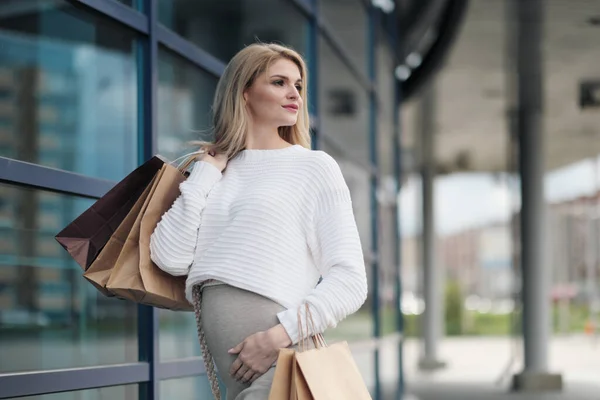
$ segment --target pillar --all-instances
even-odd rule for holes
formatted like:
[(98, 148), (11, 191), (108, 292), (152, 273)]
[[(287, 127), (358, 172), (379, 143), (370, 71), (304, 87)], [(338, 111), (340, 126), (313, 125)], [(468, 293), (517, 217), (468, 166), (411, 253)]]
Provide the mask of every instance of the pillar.
[(545, 236), (544, 163), (543, 95), (543, 51), (542, 44), (545, 0), (511, 0), (508, 18), (516, 22), (516, 29), (513, 34), (514, 57), (517, 70), (513, 81), (515, 85), (516, 133), (519, 146), (519, 172), (521, 180), (521, 257), (522, 279), (522, 320), (524, 360), (524, 370), (513, 377), (513, 389), (527, 391), (560, 390), (562, 386), (562, 376), (548, 373), (548, 351), (551, 323), (549, 288), (550, 284), (550, 272), (544, 259), (546, 247)]
[(425, 370), (432, 370), (445, 367), (445, 363), (438, 359), (437, 349), (438, 341), (442, 334), (443, 324), (442, 278), (441, 273), (436, 262), (435, 237), (434, 192), (435, 164), (435, 117), (436, 113), (435, 106), (435, 83), (431, 82), (424, 90), (419, 107), (419, 135), (421, 139), (422, 196), (422, 217), (423, 221), (422, 244), (422, 262), (423, 266), (422, 281), (422, 288), (425, 305), (425, 309), (422, 315), (422, 353), (418, 368)]

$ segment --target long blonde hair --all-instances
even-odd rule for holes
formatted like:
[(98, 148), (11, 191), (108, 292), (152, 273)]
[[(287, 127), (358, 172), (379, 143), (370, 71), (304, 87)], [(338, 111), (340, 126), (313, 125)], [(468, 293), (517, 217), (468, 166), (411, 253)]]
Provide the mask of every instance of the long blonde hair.
[(303, 100), (304, 105), (300, 111), (296, 125), (279, 127), (278, 132), (281, 138), (292, 144), (298, 144), (310, 149), (311, 143), (309, 128), (309, 116), (307, 104), (307, 70), (306, 65), (300, 54), (289, 48), (278, 44), (258, 43), (247, 46), (236, 54), (228, 64), (218, 83), (212, 107), (213, 121), (211, 132), (214, 138), (214, 142), (198, 141), (192, 143), (204, 150), (221, 154), (227, 154), (229, 159), (234, 157), (245, 148), (247, 131), (249, 126), (243, 93), (254, 83), (256, 78), (266, 71), (272, 63), (280, 59), (287, 59), (295, 63), (299, 69), (303, 84), (303, 89), (300, 94)]

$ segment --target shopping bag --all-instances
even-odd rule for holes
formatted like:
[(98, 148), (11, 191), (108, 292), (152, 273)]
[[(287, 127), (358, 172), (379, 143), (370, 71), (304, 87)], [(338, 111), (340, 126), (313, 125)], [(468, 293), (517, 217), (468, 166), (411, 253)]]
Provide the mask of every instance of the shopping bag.
[(109, 278), (106, 284), (106, 289), (118, 297), (140, 303), (143, 299), (144, 287), (141, 277), (139, 266), (140, 259), (139, 254), (139, 240), (141, 228), (141, 220), (143, 213), (147, 207), (151, 197), (156, 189), (161, 176), (164, 170), (162, 168), (156, 175), (148, 191), (148, 194), (138, 213), (131, 229), (128, 234), (122, 249), (114, 265)]
[(336, 399), (359, 400), (371, 400), (371, 397), (354, 360), (347, 342), (339, 342), (326, 347), (295, 353), (296, 364), (301, 373), (310, 393), (315, 400)]
[[(83, 274), (84, 278), (94, 285), (100, 292), (107, 296), (114, 296), (114, 294), (107, 289), (106, 285), (109, 279), (114, 266), (118, 259), (129, 234), (150, 192), (151, 186), (150, 184), (138, 199), (125, 218), (110, 238), (108, 242), (100, 252), (95, 260)], [(156, 180), (153, 178), (151, 184)]]
[(185, 297), (185, 276), (175, 277), (161, 270), (150, 258), (150, 238), (161, 218), (171, 207), (180, 194), (179, 185), (186, 179), (183, 173), (187, 168), (186, 164), (179, 169), (165, 163), (162, 174), (155, 190), (141, 219), (139, 246), (140, 254), (140, 272), (146, 293), (146, 304), (173, 310), (193, 311), (193, 305), (189, 303)]
[[(307, 350), (305, 345), (300, 346), (300, 351), (289, 349), (281, 349), (279, 353), (272, 385), (269, 396), (269, 400), (335, 400), (341, 399), (350, 400), (371, 400), (371, 397), (351, 353), (347, 342), (341, 342), (328, 346), (320, 334), (311, 337), (315, 345), (314, 349)], [(312, 325), (312, 332), (315, 332), (309, 308), (306, 304), (307, 325)], [(299, 332), (303, 332), (299, 313), (298, 321), (299, 327)]]
[(106, 244), (113, 233), (118, 227), (149, 183), (164, 163), (162, 159), (155, 156), (134, 170), (54, 237), (62, 245), (81, 267), (84, 271), (89, 267)]
[[(162, 215), (168, 210), (179, 195), (179, 184), (185, 180), (183, 173), (173, 165), (163, 164), (152, 185), (129, 234), (107, 282), (106, 287), (109, 291), (120, 297), (142, 304), (179, 311), (192, 311), (193, 307), (185, 298), (185, 276), (175, 277), (163, 272), (151, 261), (149, 243), (150, 237)], [(144, 218), (147, 212), (149, 217)]]

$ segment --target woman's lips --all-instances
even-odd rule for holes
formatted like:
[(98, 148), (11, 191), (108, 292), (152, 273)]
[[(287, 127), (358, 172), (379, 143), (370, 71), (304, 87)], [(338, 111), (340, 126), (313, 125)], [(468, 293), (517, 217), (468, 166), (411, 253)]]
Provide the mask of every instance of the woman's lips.
[(294, 105), (290, 105), (288, 106), (284, 106), (282, 107), (289, 111), (295, 113), (298, 111), (298, 107)]

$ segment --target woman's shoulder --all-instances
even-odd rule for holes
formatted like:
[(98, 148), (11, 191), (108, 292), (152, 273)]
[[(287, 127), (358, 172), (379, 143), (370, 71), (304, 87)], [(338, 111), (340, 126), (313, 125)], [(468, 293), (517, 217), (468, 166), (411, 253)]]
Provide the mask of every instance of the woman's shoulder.
[(298, 162), (302, 164), (302, 169), (304, 174), (307, 174), (311, 177), (314, 184), (325, 184), (330, 185), (334, 183), (345, 183), (339, 164), (333, 157), (323, 150), (313, 150), (305, 149), (302, 154)]
[(339, 169), (339, 166), (336, 160), (329, 154), (322, 150), (316, 150), (308, 149), (304, 148), (300, 155), (301, 155), (300, 159), (305, 163), (311, 165), (315, 168), (322, 168), (326, 169), (330, 168)]

